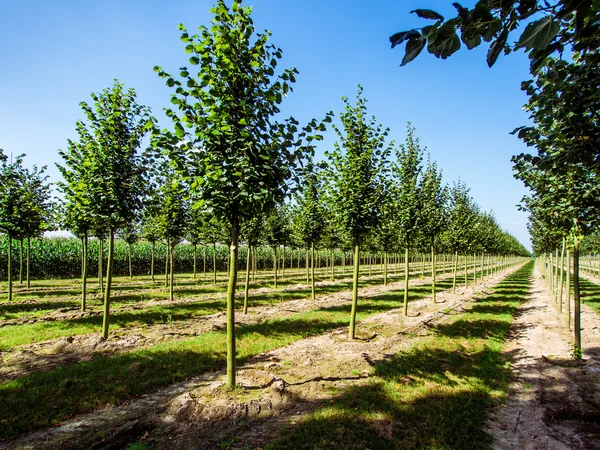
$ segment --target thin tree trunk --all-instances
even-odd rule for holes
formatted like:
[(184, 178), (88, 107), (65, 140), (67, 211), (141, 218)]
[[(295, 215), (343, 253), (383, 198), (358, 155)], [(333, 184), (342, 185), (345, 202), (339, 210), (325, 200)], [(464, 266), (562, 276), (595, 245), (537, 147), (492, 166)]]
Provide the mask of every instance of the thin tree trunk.
[(434, 245), (432, 242), (431, 247), (431, 259), (432, 281), (432, 292), (433, 302), (436, 303), (436, 275), (435, 258), (435, 254)]
[(481, 267), (480, 265), (481, 271), (481, 278), (480, 278), (483, 283), (484, 277), (484, 262), (485, 254), (486, 253), (482, 252), (481, 257), (482, 257), (481, 262)]
[(358, 240), (354, 246), (354, 259), (353, 278), (352, 301), (352, 305), (350, 322), (349, 333), (349, 339), (355, 339), (356, 317), (357, 310), (358, 292), (359, 268), (360, 246)]
[(23, 275), (24, 269), (23, 271), (24, 266), (23, 249), (23, 238), (19, 239), (19, 284), (23, 284)]
[(568, 330), (572, 329), (571, 328), (571, 253), (569, 248), (567, 247), (566, 252), (567, 250), (567, 262), (566, 285), (567, 289), (566, 302), (567, 312), (566, 325)]
[(104, 293), (103, 269), (103, 240), (101, 237), (99, 240), (99, 250), (98, 271), (98, 282), (100, 291), (100, 295)]
[(453, 293), (456, 293), (456, 283), (457, 278), (458, 258), (458, 252), (459, 251), (455, 250), (454, 258), (453, 271)]
[(244, 294), (244, 300), (243, 313), (247, 315), (248, 303), (249, 282), (250, 276), (250, 268), (251, 260), (252, 246), (249, 245), (247, 250), (246, 269), (245, 279)]
[(384, 253), (384, 286), (387, 286), (388, 282), (388, 254), (386, 250)]
[(27, 289), (31, 289), (30, 270), (30, 245), (31, 241), (30, 237), (27, 237), (26, 259), (26, 277)]
[(131, 247), (131, 244), (128, 244), (128, 255), (129, 271), (130, 279), (134, 278), (133, 277), (132, 268)]
[(153, 240), (152, 244), (151, 255), (151, 277), (153, 283), (155, 280), (154, 270), (155, 262), (155, 243)]
[(307, 284), (310, 284), (310, 263), (309, 265), (310, 251), (308, 246), (306, 249), (306, 276)]
[(8, 281), (8, 301), (12, 301), (12, 238), (10, 234), (8, 236), (8, 247), (7, 251), (8, 255), (8, 277), (7, 275)]
[(109, 334), (110, 314), (110, 302), (111, 288), (113, 267), (114, 249), (114, 230), (110, 230), (109, 239), (109, 245), (107, 265), (107, 277), (105, 293), (104, 308), (104, 312), (102, 328), (102, 334), (105, 339), (107, 339)]
[(582, 348), (581, 343), (581, 304), (580, 297), (579, 274), (579, 238), (576, 234), (574, 237), (573, 262), (573, 277), (574, 299), (574, 318), (573, 322), (574, 328), (574, 355), (575, 359), (581, 359), (581, 352)]
[(335, 279), (335, 267), (334, 269), (335, 261), (335, 249), (331, 250), (331, 280), (334, 281)]
[(193, 276), (194, 280), (196, 278), (197, 268), (197, 244), (194, 243), (193, 246)]
[(205, 278), (206, 274), (206, 245), (203, 245), (203, 275)]
[(286, 255), (286, 247), (284, 244), (282, 251), (282, 255), (281, 280), (283, 281), (285, 277), (285, 273)]
[(464, 283), (465, 289), (468, 285), (468, 256), (466, 253), (464, 256)]
[(409, 248), (408, 241), (405, 240), (405, 259), (404, 264), (405, 262), (404, 293), (404, 316), (408, 316), (408, 298), (409, 276)]
[(564, 275), (565, 253), (566, 239), (567, 238), (563, 237), (561, 254), (560, 265), (560, 276), (558, 298), (559, 296), (559, 312), (562, 313), (563, 311), (563, 303), (564, 281)]
[(213, 285), (216, 285), (217, 283), (217, 278), (216, 259), (216, 242), (213, 242)]
[(556, 304), (558, 301), (558, 295), (559, 273), (558, 274), (559, 267), (559, 251), (558, 246), (555, 250), (555, 266), (556, 264), (554, 275), (554, 285), (553, 294)]
[(169, 264), (169, 254), (170, 244), (168, 240), (166, 241), (165, 256), (165, 287), (168, 287), (168, 282)]
[(227, 385), (231, 388), (235, 387), (236, 383), (236, 358), (235, 335), (235, 295), (237, 279), (238, 240), (239, 226), (237, 218), (233, 218), (231, 226), (231, 242), (229, 256), (229, 277), (227, 295)]
[(88, 232), (86, 231), (83, 238), (83, 255), (82, 266), (82, 292), (81, 307), (81, 311), (85, 311), (86, 307), (86, 289), (88, 270)]
[(277, 247), (274, 246), (273, 249), (274, 254), (273, 259), (273, 266), (274, 284), (274, 288), (277, 288), (278, 286), (277, 265)]
[(170, 296), (171, 303), (174, 299), (174, 261), (175, 243), (172, 243), (170, 247), (170, 292), (169, 290)]
[(311, 288), (312, 300), (316, 300), (315, 287), (315, 254), (314, 243), (315, 242), (311, 243)]

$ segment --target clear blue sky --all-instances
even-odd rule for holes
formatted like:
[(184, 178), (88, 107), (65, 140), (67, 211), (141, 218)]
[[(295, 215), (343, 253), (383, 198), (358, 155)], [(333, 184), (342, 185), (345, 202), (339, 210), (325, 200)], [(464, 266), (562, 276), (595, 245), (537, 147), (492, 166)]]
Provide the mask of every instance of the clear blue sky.
[[(272, 42), (283, 49), (284, 61), (280, 67), (295, 66), (300, 72), (293, 92), (285, 101), (283, 111), (303, 121), (322, 116), (331, 109), (337, 114), (342, 108), (341, 96), (354, 97), (358, 83), (363, 84), (371, 113), (382, 123), (390, 128), (392, 139), (403, 142), (407, 122), (412, 121), (422, 142), (443, 170), (445, 180), (449, 183), (460, 178), (467, 183), (475, 200), (486, 210), (493, 210), (500, 224), (527, 245), (526, 215), (515, 208), (525, 192), (521, 182), (513, 179), (510, 158), (514, 154), (526, 151), (526, 147), (508, 132), (528, 121), (522, 109), (527, 97), (520, 91), (520, 82), (529, 78), (527, 58), (521, 53), (501, 58), (492, 70), (485, 63), (485, 47), (470, 52), (463, 49), (444, 62), (425, 52), (408, 66), (399, 68), (404, 49), (390, 49), (388, 35), (420, 25), (424, 22), (408, 12), (416, 8), (432, 8), (446, 16), (454, 14), (451, 0), (354, 1), (342, 0), (317, 1), (247, 0), (244, 4), (253, 5), (255, 26), (273, 31)], [(66, 147), (66, 138), (75, 138), (75, 121), (83, 117), (78, 102), (90, 100), (90, 92), (97, 92), (110, 85), (115, 78), (136, 89), (139, 101), (150, 106), (163, 126), (169, 125), (161, 109), (169, 104), (170, 91), (151, 69), (156, 64), (173, 73), (188, 61), (176, 26), (183, 22), (191, 32), (210, 20), (209, 8), (214, 1), (114, 0), (58, 0), (52, 1), (5, 1), (0, 19), (0, 148), (15, 154), (27, 153), (26, 164), (48, 165), (52, 181), (60, 177), (54, 165), (59, 159), (57, 149)], [(331, 147), (334, 137), (330, 131), (319, 152)], [(476, 0), (464, 1), (465, 6), (472, 6)]]

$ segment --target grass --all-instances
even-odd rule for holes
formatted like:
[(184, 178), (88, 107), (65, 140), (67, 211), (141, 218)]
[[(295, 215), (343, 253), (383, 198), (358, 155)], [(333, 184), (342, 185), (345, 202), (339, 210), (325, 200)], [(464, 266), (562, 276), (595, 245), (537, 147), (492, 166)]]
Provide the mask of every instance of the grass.
[[(169, 316), (172, 324), (220, 312), (225, 308), (224, 294), (184, 304), (154, 306), (139, 310), (116, 312), (111, 315), (111, 329), (116, 330), (133, 327), (166, 323)], [(102, 323), (102, 316), (89, 316), (87, 317), (0, 327), (0, 351), (8, 351), (19, 345), (29, 344), (63, 337), (93, 333), (99, 331)], [(283, 301), (307, 299), (311, 296), (310, 288), (288, 291), (279, 290), (250, 296), (249, 306), (259, 306), (272, 305)], [(27, 317), (40, 317), (52, 310), (48, 309), (57, 304), (12, 304), (2, 303), (0, 307), (0, 319), (23, 317), (27, 312)], [(319, 296), (351, 289), (351, 282), (340, 282), (319, 287), (317, 291)], [(149, 291), (140, 296), (118, 296), (112, 306), (116, 307), (134, 302), (147, 300), (157, 294)], [(186, 295), (211, 293), (216, 291), (213, 286), (198, 286), (196, 290), (186, 290)], [(380, 279), (361, 280), (361, 287), (381, 284)], [(69, 302), (61, 302), (61, 307), (69, 306)], [(89, 304), (102, 304), (91, 300)], [(237, 300), (241, 306), (242, 298)], [(42, 308), (38, 312), (35, 308)], [(413, 278), (419, 275), (413, 274)], [(33, 315), (30, 309), (34, 309)], [(163, 291), (160, 295), (165, 295)]]
[[(108, 405), (117, 404), (154, 391), (159, 388), (225, 366), (226, 333), (222, 331), (204, 333), (194, 338), (164, 342), (150, 347), (112, 356), (101, 355), (90, 361), (59, 367), (48, 372), (36, 373), (0, 385), (0, 439), (6, 439), (34, 429), (54, 425), (78, 414)], [(350, 312), (350, 304), (298, 313), (286, 319), (268, 320), (258, 324), (237, 327), (237, 349), (238, 361), (242, 362), (253, 356), (284, 346), (301, 339), (347, 325)], [(403, 290), (388, 292), (379, 296), (359, 301), (358, 320), (375, 313), (399, 307), (403, 297)], [(431, 286), (425, 285), (410, 288), (410, 301), (430, 295)], [(452, 286), (451, 280), (437, 282), (439, 292)]]
[(488, 297), (479, 299), (471, 310), (453, 317), (438, 327), (434, 333), (418, 341), (408, 350), (392, 357), (376, 366), (368, 384), (346, 389), (327, 406), (322, 407), (288, 430), (281, 439), (268, 445), (267, 449), (363, 449), (367, 448), (388, 449), (485, 449), (490, 448), (491, 438), (485, 431), (486, 421), (495, 403), (505, 395), (510, 374), (510, 364), (502, 355), (503, 344), (517, 306), (529, 290), (533, 263), (529, 263), (497, 286)]
[(584, 303), (592, 308), (596, 313), (600, 314), (600, 286), (588, 280), (581, 278), (580, 281), (581, 298)]

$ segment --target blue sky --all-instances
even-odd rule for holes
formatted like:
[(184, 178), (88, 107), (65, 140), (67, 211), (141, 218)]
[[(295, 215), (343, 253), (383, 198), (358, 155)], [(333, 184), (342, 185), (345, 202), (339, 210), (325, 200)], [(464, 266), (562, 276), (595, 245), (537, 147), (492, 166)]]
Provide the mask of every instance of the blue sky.
[[(303, 122), (332, 110), (337, 114), (343, 107), (341, 96), (355, 97), (358, 83), (363, 84), (370, 112), (383, 124), (391, 129), (391, 138), (403, 143), (407, 121), (413, 122), (422, 143), (442, 168), (447, 183), (459, 179), (467, 183), (475, 200), (486, 210), (493, 210), (500, 224), (527, 245), (526, 215), (515, 208), (526, 190), (512, 176), (511, 156), (528, 149), (508, 132), (528, 121), (522, 109), (527, 97), (520, 91), (520, 82), (529, 78), (527, 57), (521, 53), (501, 57), (492, 70), (485, 63), (486, 47), (467, 52), (464, 48), (446, 61), (439, 60), (425, 52), (408, 66), (399, 68), (404, 49), (390, 49), (388, 35), (420, 25), (424, 22), (408, 12), (416, 8), (431, 8), (448, 17), (454, 13), (450, 0), (357, 1), (337, 0), (317, 1), (247, 0), (244, 4), (253, 5), (257, 30), (268, 29), (273, 32), (272, 42), (283, 49), (284, 59), (280, 67), (296, 67), (300, 73), (293, 91), (281, 109)], [(9, 153), (27, 153), (26, 164), (48, 165), (52, 181), (60, 178), (54, 164), (60, 160), (57, 149), (66, 147), (66, 139), (75, 137), (75, 121), (83, 117), (78, 102), (90, 100), (90, 92), (97, 92), (110, 85), (115, 78), (136, 89), (139, 101), (150, 106), (163, 126), (169, 125), (161, 109), (169, 104), (170, 91), (151, 69), (158, 64), (170, 73), (187, 64), (177, 25), (183, 22), (191, 32), (210, 21), (209, 9), (213, 1), (115, 0), (58, 0), (50, 2), (37, 0), (26, 2), (5, 2), (0, 20), (0, 147)], [(333, 144), (333, 132), (329, 132), (319, 151), (320, 155)], [(476, 1), (464, 1), (464, 6), (472, 6)]]

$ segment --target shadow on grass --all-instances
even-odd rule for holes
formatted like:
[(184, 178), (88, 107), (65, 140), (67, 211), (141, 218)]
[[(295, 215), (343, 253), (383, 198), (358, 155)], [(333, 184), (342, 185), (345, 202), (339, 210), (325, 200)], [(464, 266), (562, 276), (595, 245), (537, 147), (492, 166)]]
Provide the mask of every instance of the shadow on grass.
[[(224, 332), (210, 332), (188, 340), (168, 342), (147, 349), (109, 356), (97, 356), (94, 360), (57, 368), (48, 372), (36, 373), (0, 385), (0, 439), (7, 439), (24, 432), (54, 424), (76, 414), (96, 409), (107, 404), (116, 404), (153, 391), (159, 388), (211, 370), (220, 369), (225, 366), (226, 336)], [(346, 315), (335, 318), (324, 314), (311, 317), (266, 321), (262, 323), (238, 327), (236, 331), (238, 362), (242, 362), (248, 358), (306, 337), (347, 325)]]
[[(502, 340), (506, 337), (517, 302), (525, 297), (529, 284), (527, 277), (532, 271), (532, 263), (511, 275), (507, 281), (515, 282), (511, 289), (502, 284), (498, 291), (509, 288), (510, 292), (495, 293), (485, 298), (470, 311), (450, 319), (450, 323), (439, 327), (440, 333), (429, 336), (406, 351), (374, 363), (373, 378), (368, 384), (346, 388), (337, 398), (286, 431), (281, 439), (268, 445), (267, 449), (361, 449), (365, 448), (390, 449), (428, 448), (485, 449), (490, 448), (491, 438), (486, 432), (486, 422), (500, 392), (505, 391), (510, 375), (510, 370), (502, 353)], [(520, 298), (512, 302), (505, 301), (507, 296)], [(465, 342), (464, 336), (472, 338)]]

